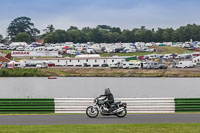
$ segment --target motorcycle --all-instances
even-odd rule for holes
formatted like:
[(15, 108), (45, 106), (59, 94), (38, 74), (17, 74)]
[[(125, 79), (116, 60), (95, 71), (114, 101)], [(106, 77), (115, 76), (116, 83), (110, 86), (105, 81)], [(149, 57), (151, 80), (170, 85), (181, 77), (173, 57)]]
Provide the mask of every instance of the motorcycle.
[(99, 98), (95, 98), (94, 101), (95, 105), (93, 106), (91, 106), (87, 107), (86, 112), (87, 116), (91, 118), (96, 118), (99, 114), (100, 113), (102, 114), (100, 115), (107, 116), (114, 115), (120, 118), (122, 118), (126, 116), (127, 114), (127, 105), (126, 103), (116, 102), (112, 104), (111, 103), (111, 108), (109, 111), (106, 106), (108, 106), (104, 103), (106, 102), (104, 101), (98, 97)]

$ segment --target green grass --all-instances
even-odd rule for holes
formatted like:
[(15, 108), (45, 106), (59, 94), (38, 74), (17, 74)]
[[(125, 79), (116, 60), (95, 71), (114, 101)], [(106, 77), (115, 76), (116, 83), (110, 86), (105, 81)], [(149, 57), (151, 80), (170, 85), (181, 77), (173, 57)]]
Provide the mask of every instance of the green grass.
[(142, 52), (126, 53), (107, 53), (99, 54), (103, 57), (118, 56), (142, 56), (152, 54), (171, 54), (175, 53), (179, 54), (188, 53), (194, 52), (189, 50), (188, 50), (184, 48), (177, 47), (163, 46), (162, 47), (156, 46), (152, 46), (154, 47), (150, 47), (156, 49), (156, 52)]
[(0, 53), (5, 54), (7, 54), (11, 52), (10, 50), (0, 50)]
[(172, 53), (181, 54), (194, 52), (189, 50), (188, 50), (184, 48), (178, 47), (163, 46), (162, 47), (155, 46), (151, 48), (154, 48), (158, 51), (154, 53), (159, 54), (174, 54)]
[(146, 55), (153, 54), (153, 52), (136, 52), (132, 53), (111, 53), (113, 54), (106, 53), (100, 54), (101, 57), (105, 57), (116, 56), (142, 56)]
[(36, 69), (0, 69), (0, 77), (39, 77), (46, 76), (46, 75), (41, 73)]
[(200, 131), (200, 124), (126, 124), (120, 125), (115, 124), (117, 125), (48, 125), (28, 126), (0, 126), (0, 133), (199, 133)]

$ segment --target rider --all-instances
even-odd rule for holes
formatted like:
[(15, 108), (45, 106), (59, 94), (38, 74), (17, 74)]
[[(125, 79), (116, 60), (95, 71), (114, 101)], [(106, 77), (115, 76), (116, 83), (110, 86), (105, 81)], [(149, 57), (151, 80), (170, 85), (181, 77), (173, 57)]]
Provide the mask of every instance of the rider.
[(111, 110), (112, 112), (111, 104), (114, 103), (114, 98), (112, 93), (111, 93), (109, 88), (106, 88), (105, 90), (105, 94), (104, 95), (100, 95), (100, 97), (105, 97), (105, 98), (101, 100), (106, 100), (105, 103), (107, 105), (109, 113)]

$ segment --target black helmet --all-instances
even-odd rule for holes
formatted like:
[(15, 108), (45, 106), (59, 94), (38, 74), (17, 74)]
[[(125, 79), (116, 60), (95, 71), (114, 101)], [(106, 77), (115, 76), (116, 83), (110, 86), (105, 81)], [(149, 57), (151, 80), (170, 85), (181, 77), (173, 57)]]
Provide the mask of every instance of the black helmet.
[(106, 87), (105, 92), (106, 95), (110, 93), (110, 89), (108, 87), (107, 89)]

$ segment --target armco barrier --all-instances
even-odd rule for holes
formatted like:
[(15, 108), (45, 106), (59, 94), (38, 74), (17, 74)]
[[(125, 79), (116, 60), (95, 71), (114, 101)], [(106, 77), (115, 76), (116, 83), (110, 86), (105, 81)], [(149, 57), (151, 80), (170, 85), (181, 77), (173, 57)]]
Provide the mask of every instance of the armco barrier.
[[(128, 113), (174, 113), (175, 111), (175, 109), (174, 98), (117, 98), (116, 101), (120, 101), (125, 102), (127, 103), (128, 107), (127, 106)], [(55, 113), (85, 113), (87, 106), (95, 104), (93, 102), (94, 99), (88, 98), (56, 98), (54, 99), (55, 105)]]
[(54, 99), (0, 99), (0, 113), (54, 113), (55, 109), (54, 103)]
[(175, 112), (200, 112), (200, 98), (175, 98)]

